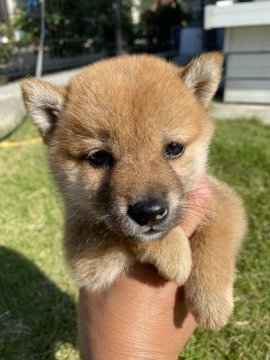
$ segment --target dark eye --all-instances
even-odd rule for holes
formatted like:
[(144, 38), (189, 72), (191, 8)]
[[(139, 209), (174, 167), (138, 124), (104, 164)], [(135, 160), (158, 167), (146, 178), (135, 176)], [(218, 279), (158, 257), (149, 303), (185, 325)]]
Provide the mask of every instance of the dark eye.
[(113, 161), (113, 158), (111, 154), (104, 150), (99, 150), (95, 152), (89, 155), (88, 154), (87, 160), (90, 164), (96, 167), (108, 166), (112, 165)]
[(164, 152), (165, 156), (171, 158), (177, 158), (181, 156), (184, 152), (185, 148), (184, 145), (175, 142), (171, 142), (173, 143), (170, 143), (165, 147)]

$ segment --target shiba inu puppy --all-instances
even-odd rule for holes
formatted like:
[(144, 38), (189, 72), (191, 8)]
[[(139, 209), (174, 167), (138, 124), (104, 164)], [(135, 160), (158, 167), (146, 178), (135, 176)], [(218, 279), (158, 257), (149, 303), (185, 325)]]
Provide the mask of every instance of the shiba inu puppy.
[(212, 205), (200, 226), (189, 241), (179, 225), (181, 217), (188, 216), (187, 199), (195, 182), (206, 170), (208, 147), (215, 128), (206, 113), (207, 107), (216, 90), (221, 77), (222, 57), (217, 53), (208, 53), (195, 59), (185, 67), (181, 68), (154, 57), (144, 55), (119, 57), (99, 62), (86, 68), (81, 74), (73, 78), (66, 88), (59, 88), (40, 80), (28, 79), (23, 82), (22, 89), (25, 105), (45, 142), (51, 171), (63, 197), (65, 208), (65, 230), (64, 243), (67, 260), (78, 286), (92, 291), (110, 286), (120, 274), (128, 270), (135, 261), (152, 263), (163, 277), (184, 286), (188, 306), (200, 325), (206, 328), (216, 329), (225, 325), (233, 309), (233, 287), (236, 256), (246, 228), (245, 216), (241, 201), (229, 187), (212, 177), (207, 177), (212, 194)]

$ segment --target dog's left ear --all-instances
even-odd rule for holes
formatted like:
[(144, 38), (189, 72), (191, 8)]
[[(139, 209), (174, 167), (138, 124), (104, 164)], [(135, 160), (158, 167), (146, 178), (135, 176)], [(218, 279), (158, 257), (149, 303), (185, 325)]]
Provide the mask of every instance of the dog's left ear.
[(182, 69), (181, 75), (184, 82), (189, 89), (197, 98), (200, 103), (206, 108), (216, 91), (221, 78), (222, 72), (222, 67), (223, 59), (221, 54), (216, 52), (212, 53), (206, 53), (192, 60), (187, 66)]

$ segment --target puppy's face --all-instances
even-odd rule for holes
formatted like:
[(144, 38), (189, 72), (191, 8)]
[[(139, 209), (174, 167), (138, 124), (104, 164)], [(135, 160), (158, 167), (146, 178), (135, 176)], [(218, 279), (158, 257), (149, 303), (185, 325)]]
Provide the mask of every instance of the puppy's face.
[(89, 228), (95, 224), (101, 224), (105, 231), (112, 231), (127, 238), (140, 241), (158, 240), (179, 223), (180, 219), (185, 213), (187, 196), (195, 180), (204, 170), (207, 157), (207, 149), (213, 130), (212, 122), (206, 117), (205, 108), (217, 88), (221, 71), (221, 57), (217, 54), (206, 54), (195, 60), (185, 68), (180, 69), (159, 59), (146, 56), (127, 56), (98, 63), (89, 67), (80, 75), (74, 78), (66, 89), (60, 89), (41, 81), (27, 79), (23, 84), (23, 95), (28, 110), (48, 146), (48, 157), (54, 177), (61, 191), (69, 211), (88, 223)]

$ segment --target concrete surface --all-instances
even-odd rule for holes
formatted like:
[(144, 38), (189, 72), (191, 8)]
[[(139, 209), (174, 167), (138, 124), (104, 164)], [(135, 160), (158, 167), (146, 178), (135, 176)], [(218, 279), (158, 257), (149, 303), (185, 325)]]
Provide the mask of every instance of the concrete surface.
[[(25, 112), (21, 97), (20, 85), (20, 81), (16, 81), (0, 87), (0, 130), (13, 125), (18, 121)], [(264, 123), (270, 125), (270, 105), (257, 105), (235, 104), (213, 102), (209, 112), (212, 117), (219, 119), (233, 119), (243, 117), (250, 119), (256, 117)], [(60, 72), (44, 76), (41, 78), (56, 85), (65, 85), (70, 79), (81, 71), (83, 67), (79, 68)]]
[(266, 125), (270, 125), (270, 105), (237, 104), (217, 102), (213, 102), (210, 108), (209, 113), (213, 118), (227, 120), (231, 119), (232, 120), (238, 118), (243, 118), (250, 119), (255, 118), (259, 120)]
[[(16, 81), (0, 86), (0, 130), (9, 126), (11, 126), (17, 122), (25, 112), (25, 111), (21, 96), (20, 81)], [(56, 85), (62, 86), (66, 84), (70, 79), (81, 71), (83, 67), (75, 69), (69, 70), (43, 76), (42, 79), (50, 82)]]

